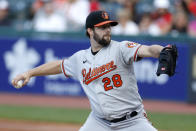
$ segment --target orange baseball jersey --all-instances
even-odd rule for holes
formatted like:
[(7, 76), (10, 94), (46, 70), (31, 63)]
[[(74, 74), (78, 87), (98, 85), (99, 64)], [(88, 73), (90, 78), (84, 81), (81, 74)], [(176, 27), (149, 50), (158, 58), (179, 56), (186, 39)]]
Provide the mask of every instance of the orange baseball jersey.
[(68, 77), (72, 77), (78, 80), (81, 84), (86, 94), (89, 99), (92, 110), (97, 117), (102, 118), (109, 120), (122, 117), (125, 113), (135, 111), (142, 111), (143, 107), (142, 101), (138, 92), (137, 82), (134, 74), (133, 63), (137, 58), (137, 52), (141, 46), (140, 44), (128, 41), (117, 42), (112, 40), (110, 44), (106, 47), (104, 47), (94, 56), (91, 51), (91, 47), (88, 49), (79, 51), (67, 59), (63, 60), (62, 65), (62, 72)]

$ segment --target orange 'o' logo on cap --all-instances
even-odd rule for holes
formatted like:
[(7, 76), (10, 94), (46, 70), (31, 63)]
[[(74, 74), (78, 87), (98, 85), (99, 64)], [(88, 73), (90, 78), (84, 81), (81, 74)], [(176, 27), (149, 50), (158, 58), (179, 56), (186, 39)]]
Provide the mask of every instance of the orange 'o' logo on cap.
[(102, 18), (105, 19), (109, 19), (109, 16), (107, 12), (103, 12), (102, 14)]

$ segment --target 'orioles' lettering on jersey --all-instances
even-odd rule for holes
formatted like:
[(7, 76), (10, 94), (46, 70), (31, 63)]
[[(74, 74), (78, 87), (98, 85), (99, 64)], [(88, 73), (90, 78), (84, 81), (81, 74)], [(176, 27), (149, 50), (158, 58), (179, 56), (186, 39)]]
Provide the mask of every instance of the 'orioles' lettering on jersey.
[(86, 69), (84, 68), (83, 70), (82, 68), (83, 82), (84, 83), (87, 85), (93, 81), (94, 80), (95, 80), (100, 77), (116, 69), (117, 67), (118, 66), (114, 65), (114, 61), (112, 61), (99, 67), (97, 67), (93, 68), (92, 72), (90, 67), (88, 73), (86, 73)]

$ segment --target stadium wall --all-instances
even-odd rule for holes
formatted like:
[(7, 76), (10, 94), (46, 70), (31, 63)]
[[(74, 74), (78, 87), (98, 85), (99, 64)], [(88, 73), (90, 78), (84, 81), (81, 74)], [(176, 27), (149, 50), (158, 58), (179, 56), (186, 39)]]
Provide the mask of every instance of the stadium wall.
[[(78, 50), (85, 49), (89, 48), (89, 43), (88, 39), (80, 38), (76, 38), (50, 39), (43, 39), (24, 37), (0, 37), (0, 78), (0, 92), (25, 93), (36, 94), (72, 96), (86, 96), (82, 89), (79, 83), (76, 81), (65, 77), (63, 74), (59, 75), (40, 77), (33, 78), (28, 85), (21, 89), (16, 89), (12, 87), (11, 82), (12, 78), (18, 74), (43, 63), (58, 59), (64, 59), (68, 57)], [(176, 70), (176, 75), (170, 78), (165, 75), (160, 76), (162, 77), (157, 77), (155, 72), (157, 68), (158, 62), (156, 59), (143, 59), (142, 61), (135, 63), (135, 71), (138, 82), (139, 91), (143, 99), (148, 99), (169, 100), (176, 101), (195, 102), (196, 90), (191, 90), (194, 84), (195, 74), (191, 73), (195, 67), (195, 45), (183, 40), (160, 37), (161, 38), (143, 37), (122, 37), (114, 37), (115, 40), (127, 40), (137, 42), (143, 44), (160, 44), (164, 46), (168, 44), (176, 44), (179, 50), (179, 57)]]

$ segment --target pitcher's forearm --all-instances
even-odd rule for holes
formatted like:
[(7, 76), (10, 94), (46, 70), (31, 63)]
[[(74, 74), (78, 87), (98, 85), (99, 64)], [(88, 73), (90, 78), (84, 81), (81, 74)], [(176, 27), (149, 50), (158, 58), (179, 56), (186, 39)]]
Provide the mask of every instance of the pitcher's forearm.
[(28, 71), (28, 73), (31, 77), (35, 76), (39, 76), (52, 75), (58, 74), (62, 73), (61, 68), (61, 62), (63, 61), (59, 60), (57, 61), (55, 61), (44, 64), (32, 69)]
[(145, 46), (147, 45), (142, 45), (139, 50), (138, 52), (138, 56), (143, 57), (151, 57), (158, 58), (162, 49), (163, 49), (163, 46), (157, 45)]
[(154, 45), (150, 46), (150, 47), (149, 51), (151, 55), (151, 57), (158, 58), (160, 54), (161, 50), (165, 47), (158, 45)]

